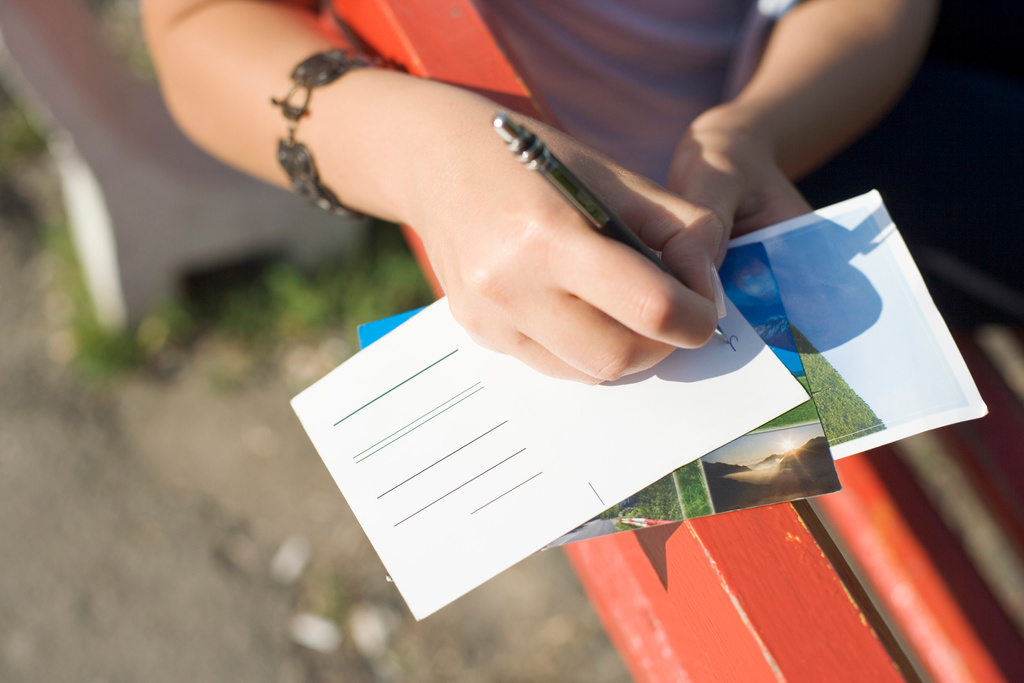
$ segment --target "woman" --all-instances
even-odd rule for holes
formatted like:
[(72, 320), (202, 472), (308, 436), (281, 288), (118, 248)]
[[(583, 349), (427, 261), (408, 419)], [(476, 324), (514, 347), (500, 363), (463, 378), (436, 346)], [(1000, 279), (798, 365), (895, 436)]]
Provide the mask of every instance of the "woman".
[[(350, 208), (412, 226), (421, 237), (456, 318), (484, 345), (517, 357), (544, 373), (589, 382), (610, 380), (649, 367), (678, 347), (700, 346), (712, 335), (724, 303), (717, 271), (730, 237), (809, 210), (792, 181), (823, 163), (880, 118), (906, 86), (923, 53), (936, 12), (936, 0), (807, 0), (787, 12), (775, 26), (756, 71), (736, 96), (722, 103), (729, 60), (752, 2), (742, 0), (517, 2), (490, 0), (483, 8), (554, 106), (567, 130), (590, 144), (531, 122), (548, 144), (649, 245), (658, 251), (678, 279), (670, 278), (635, 253), (596, 234), (537, 174), (527, 173), (496, 139), (489, 123), (498, 106), (473, 92), (379, 68), (356, 69), (314, 92), (315, 112), (301, 121), (301, 137), (314, 156), (323, 182)], [(316, 2), (301, 0), (145, 0), (145, 26), (169, 107), (185, 131), (201, 146), (231, 164), (277, 185), (289, 184), (274, 156), (283, 128), (281, 112), (266, 105), (268, 97), (288, 91), (292, 68), (310, 55), (339, 46), (318, 28)], [(610, 88), (602, 100), (620, 105), (612, 118), (600, 119), (585, 82)], [(535, 57), (561, 49), (560, 60)], [(637, 157), (633, 151), (646, 145), (653, 152)]]

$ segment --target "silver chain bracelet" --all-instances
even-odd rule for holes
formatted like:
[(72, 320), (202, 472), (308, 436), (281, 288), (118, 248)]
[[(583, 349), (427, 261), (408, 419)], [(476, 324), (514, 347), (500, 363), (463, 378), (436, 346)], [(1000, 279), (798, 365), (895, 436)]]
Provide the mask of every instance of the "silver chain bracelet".
[[(330, 84), (352, 69), (380, 66), (380, 60), (341, 49), (314, 54), (297, 65), (291, 74), (293, 85), (283, 98), (271, 98), (272, 104), (280, 108), (288, 122), (287, 137), (279, 140), (277, 155), (279, 163), (289, 177), (295, 191), (310, 202), (331, 213), (338, 215), (357, 217), (364, 215), (341, 204), (336, 194), (321, 182), (312, 154), (307, 146), (294, 139), (300, 119), (308, 113), (313, 88)], [(301, 104), (297, 106), (291, 102), (298, 92), (302, 98)]]

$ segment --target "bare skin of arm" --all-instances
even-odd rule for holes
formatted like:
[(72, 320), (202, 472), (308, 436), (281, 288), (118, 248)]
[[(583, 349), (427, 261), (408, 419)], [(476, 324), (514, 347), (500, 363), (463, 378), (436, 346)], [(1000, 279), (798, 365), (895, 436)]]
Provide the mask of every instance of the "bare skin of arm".
[[(679, 280), (669, 278), (629, 249), (595, 234), (537, 174), (524, 173), (489, 127), (496, 105), (482, 97), (448, 85), (377, 69), (354, 71), (314, 93), (310, 114), (301, 124), (298, 137), (314, 152), (323, 181), (353, 208), (414, 227), (423, 240), (456, 318), (485, 346), (516, 356), (546, 374), (591, 382), (613, 379), (651, 366), (675, 348), (699, 346), (712, 335), (717, 320), (714, 264), (720, 263), (733, 222), (742, 230), (801, 213), (807, 207), (787, 178), (819, 163), (876, 118), (909, 78), (927, 36), (926, 20), (916, 49), (905, 47), (907, 37), (889, 35), (885, 18), (903, 14), (926, 17), (931, 0), (811, 0), (783, 20), (753, 81), (732, 104), (711, 110), (695, 122), (677, 152), (668, 190), (627, 171), (556, 131), (531, 121), (555, 152), (653, 248), (660, 251)], [(144, 0), (144, 23), (169, 107), (184, 130), (201, 146), (234, 166), (278, 185), (288, 184), (274, 157), (285, 123), (268, 98), (288, 91), (291, 68), (310, 54), (337, 46), (318, 30), (309, 3), (248, 0)], [(886, 58), (895, 77), (879, 78), (878, 69), (858, 69), (863, 53), (892, 42), (905, 44)], [(807, 26), (833, 27), (845, 39), (833, 43), (821, 30)], [(875, 13), (852, 10), (870, 4)], [(842, 91), (859, 87), (856, 97)]]
[(926, 48), (938, 11), (938, 0), (813, 0), (804, 2), (784, 16), (773, 33), (759, 67), (748, 85), (731, 101), (710, 109), (693, 122), (676, 151), (667, 187), (695, 202), (712, 209), (732, 234), (742, 234), (810, 210), (791, 182), (810, 172), (870, 128), (897, 101), (915, 72)]

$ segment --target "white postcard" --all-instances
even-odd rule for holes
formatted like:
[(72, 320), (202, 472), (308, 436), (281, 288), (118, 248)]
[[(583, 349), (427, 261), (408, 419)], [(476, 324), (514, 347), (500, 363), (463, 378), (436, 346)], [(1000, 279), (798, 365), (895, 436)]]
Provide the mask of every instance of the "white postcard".
[(808, 394), (732, 305), (721, 325), (723, 334), (699, 349), (676, 351), (652, 370), (596, 387), (548, 378), (529, 369), (519, 361), (478, 347), (454, 320), (443, 299), (377, 341), (292, 400), (295, 411), (415, 617), (425, 617), (616, 503), (673, 471), (806, 401)]

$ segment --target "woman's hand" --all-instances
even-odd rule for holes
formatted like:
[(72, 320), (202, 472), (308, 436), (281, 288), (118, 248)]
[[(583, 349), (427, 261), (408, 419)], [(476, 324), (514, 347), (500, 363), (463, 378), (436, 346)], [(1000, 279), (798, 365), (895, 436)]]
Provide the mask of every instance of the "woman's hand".
[(693, 122), (677, 147), (667, 185), (669, 189), (716, 214), (729, 231), (740, 234), (799, 215), (811, 209), (790, 181), (812, 171), (876, 122), (901, 94), (923, 54), (938, 8), (938, 0), (818, 0), (799, 3), (776, 24), (752, 79), (731, 101), (706, 111)]
[[(716, 215), (730, 235), (740, 235), (809, 212), (811, 208), (778, 166), (768, 140), (726, 104), (706, 112), (691, 125), (676, 149), (667, 184), (668, 188)], [(726, 253), (718, 253), (719, 263)]]
[(611, 380), (647, 368), (678, 347), (699, 347), (714, 333), (718, 316), (716, 300), (725, 306), (713, 264), (726, 233), (708, 221), (709, 214), (536, 121), (527, 122), (557, 156), (651, 247), (659, 251), (684, 234), (691, 247), (667, 262), (678, 278), (669, 277), (636, 252), (596, 232), (539, 173), (528, 170), (512, 155), (490, 125), (497, 107), (471, 95), (446, 122), (434, 121), (436, 156), (412, 176), (414, 191), (408, 215), (402, 216), (420, 235), (456, 318), (482, 345), (515, 356), (546, 374), (589, 382)]

